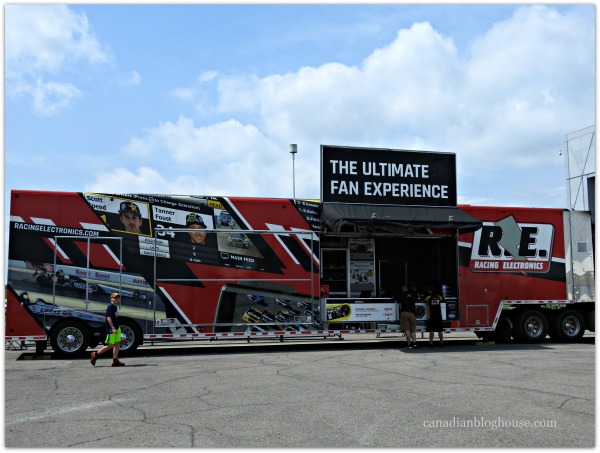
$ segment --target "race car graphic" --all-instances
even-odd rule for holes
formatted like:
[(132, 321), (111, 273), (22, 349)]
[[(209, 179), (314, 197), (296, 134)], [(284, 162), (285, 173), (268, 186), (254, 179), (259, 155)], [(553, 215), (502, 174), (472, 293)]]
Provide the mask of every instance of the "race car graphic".
[(266, 301), (264, 296), (256, 295), (247, 295), (246, 297), (250, 300), (263, 306), (267, 306), (269, 305)]
[(85, 292), (86, 288), (86, 281), (75, 275), (67, 274), (62, 270), (58, 270), (57, 272), (42, 272), (34, 273), (35, 279), (37, 284), (43, 287), (52, 287), (54, 284), (57, 289), (73, 290), (81, 292)]
[(251, 307), (246, 310), (246, 311), (242, 316), (243, 320), (249, 323), (255, 323), (260, 322), (260, 320), (263, 314), (263, 312), (252, 307)]
[(233, 228), (235, 226), (235, 222), (230, 214), (226, 211), (221, 211), (217, 219), (217, 224), (221, 226)]
[(271, 312), (266, 310), (262, 313), (261, 318), (261, 320), (264, 322), (276, 322), (276, 320), (275, 315)]
[(54, 284), (56, 289), (69, 290), (77, 291), (85, 294), (87, 285), (88, 294), (93, 295), (108, 295), (117, 292), (123, 297), (143, 300), (147, 300), (147, 295), (139, 290), (131, 290), (119, 289), (118, 285), (109, 285), (93, 282), (89, 282), (77, 275), (65, 273), (61, 268), (54, 273), (52, 264), (39, 265), (27, 263), (27, 267), (34, 269), (34, 277), (37, 284), (43, 287), (52, 288)]
[(329, 321), (336, 320), (343, 320), (348, 318), (352, 312), (351, 308), (349, 304), (342, 304), (340, 305), (329, 306), (327, 309), (327, 318)]
[(250, 244), (250, 241), (246, 235), (247, 234), (241, 233), (232, 233), (228, 235), (227, 241), (229, 246), (239, 247), (244, 248), (249, 248)]
[(120, 289), (117, 287), (102, 284), (94, 283), (89, 283), (89, 293), (97, 295), (107, 294), (112, 294), (113, 292), (117, 292), (123, 297), (128, 297), (136, 299), (145, 300), (147, 299), (147, 295), (138, 290), (129, 291), (129, 290)]
[(33, 314), (42, 315), (50, 318), (50, 321), (46, 323), (50, 325), (56, 320), (53, 318), (75, 318), (98, 324), (104, 326), (105, 318), (104, 316), (81, 310), (77, 310), (70, 308), (61, 306), (48, 302), (41, 298), (37, 298), (35, 302), (31, 301), (27, 292), (25, 292), (20, 294), (19, 298), (25, 308)]

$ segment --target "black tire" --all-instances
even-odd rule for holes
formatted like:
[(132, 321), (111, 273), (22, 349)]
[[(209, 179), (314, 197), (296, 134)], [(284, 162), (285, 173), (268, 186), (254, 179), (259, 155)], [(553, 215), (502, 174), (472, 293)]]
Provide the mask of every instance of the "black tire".
[(495, 341), (495, 332), (487, 331), (480, 332), (476, 332), (476, 335), (480, 340), (485, 341)]
[(45, 351), (47, 346), (47, 340), (41, 340), (35, 342), (36, 347), (36, 351), (35, 354), (38, 355), (44, 354)]
[(562, 310), (556, 314), (553, 323), (553, 327), (552, 331), (557, 339), (564, 342), (574, 342), (581, 339), (585, 331), (584, 316), (579, 312), (572, 309), (565, 310)]
[(595, 332), (595, 309), (593, 309), (589, 311), (588, 312), (585, 319), (586, 321), (586, 329), (592, 332)]
[(476, 336), (480, 339), (484, 341), (494, 341), (498, 343), (503, 343), (510, 342), (512, 335), (512, 323), (508, 316), (502, 316), (499, 320), (494, 331), (480, 331), (476, 332)]
[(120, 319), (119, 323), (121, 330), (121, 341), (119, 351), (119, 355), (122, 356), (132, 355), (137, 349), (143, 341), (143, 335), (139, 326), (135, 321), (127, 319)]
[(78, 357), (84, 354), (88, 346), (90, 339), (90, 334), (87, 327), (81, 322), (76, 320), (66, 320), (53, 326), (50, 338), (50, 343), (55, 353), (62, 357)]
[(562, 312), (562, 310), (553, 310), (548, 314), (549, 326), (549, 330), (548, 334), (551, 340), (555, 342), (562, 342), (562, 336), (559, 331), (558, 326), (558, 317)]
[(36, 283), (41, 286), (44, 287), (48, 286), (52, 286), (51, 284), (51, 280), (45, 275), (38, 275), (36, 278)]
[(511, 341), (512, 337), (513, 324), (512, 323), (510, 317), (506, 316), (502, 316), (499, 320), (494, 333), (495, 335), (495, 341), (501, 343), (506, 343)]
[(526, 310), (515, 314), (515, 318), (513, 322), (513, 336), (521, 342), (531, 343), (540, 342), (544, 340), (548, 332), (548, 322), (544, 314), (540, 310)]
[(88, 347), (92, 349), (97, 347), (100, 343), (100, 336), (95, 334), (91, 334), (90, 337), (89, 344), (88, 342)]

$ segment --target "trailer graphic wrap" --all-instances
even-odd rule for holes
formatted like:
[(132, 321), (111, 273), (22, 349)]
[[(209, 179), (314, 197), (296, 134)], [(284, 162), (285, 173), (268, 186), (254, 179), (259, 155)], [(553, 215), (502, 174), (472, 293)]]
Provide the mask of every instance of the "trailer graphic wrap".
[(517, 223), (512, 215), (495, 222), (484, 222), (482, 228), (474, 233), (474, 237), (469, 266), (473, 272), (516, 272), (523, 271), (531, 273), (544, 273), (549, 271), (552, 254), (552, 248), (554, 237), (554, 227), (550, 224)]
[[(262, 200), (246, 199), (235, 201), (226, 198), (135, 194), (74, 193), (13, 191), (10, 230), (8, 282), (22, 306), (50, 336), (58, 324), (102, 319), (110, 292), (118, 291), (122, 294), (120, 316), (133, 321), (143, 334), (215, 332), (217, 323), (246, 323), (241, 317), (250, 297), (262, 297), (265, 305), (276, 305), (274, 297), (258, 296), (266, 290), (258, 284), (261, 280), (272, 281), (268, 289), (273, 296), (283, 296), (290, 305), (285, 310), (265, 311), (262, 322), (277, 320), (293, 321), (296, 315), (305, 316), (304, 308), (296, 306), (300, 300), (310, 306), (311, 281), (318, 272), (318, 239), (313, 232), (318, 204), (304, 201), (297, 206), (290, 200), (278, 200), (266, 210)], [(220, 330), (243, 332), (248, 326), (221, 326)], [(103, 325), (95, 322), (96, 334), (102, 334)], [(227, 292), (222, 290), (233, 285), (239, 289)], [(258, 229), (274, 234), (260, 234)], [(253, 284), (239, 285), (247, 280)]]
[[(534, 342), (547, 337), (576, 342), (587, 328), (594, 331), (594, 244), (589, 213), (547, 208), (462, 206), (454, 207), (412, 207), (352, 204), (352, 209), (324, 209), (328, 204), (307, 200), (260, 198), (59, 192), (12, 190), (11, 195), (5, 316), (7, 341), (33, 340), (43, 351), (48, 341), (54, 351), (64, 356), (80, 356), (104, 338), (104, 315), (110, 293), (120, 292), (119, 316), (123, 333), (121, 349), (125, 355), (144, 341), (166, 341), (223, 338), (336, 336), (348, 333), (393, 333), (398, 314), (397, 297), (403, 286), (436, 287), (444, 296), (447, 308), (443, 328), (447, 331), (472, 331), (485, 338)], [(428, 315), (422, 302), (417, 302), (419, 331)], [(346, 222), (339, 228), (329, 228), (327, 222), (339, 220)], [(464, 212), (466, 225), (452, 217)]]

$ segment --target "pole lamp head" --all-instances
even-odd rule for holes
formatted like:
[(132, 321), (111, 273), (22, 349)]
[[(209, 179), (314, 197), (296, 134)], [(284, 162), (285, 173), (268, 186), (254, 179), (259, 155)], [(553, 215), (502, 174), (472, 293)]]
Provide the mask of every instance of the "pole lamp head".
[(289, 147), (289, 151), (292, 155), (294, 158), (294, 156), (297, 152), (297, 144), (290, 144)]

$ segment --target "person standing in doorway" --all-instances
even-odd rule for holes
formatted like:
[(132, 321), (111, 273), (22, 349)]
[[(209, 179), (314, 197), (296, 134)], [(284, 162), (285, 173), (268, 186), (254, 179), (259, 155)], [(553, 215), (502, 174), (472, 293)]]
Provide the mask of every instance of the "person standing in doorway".
[(439, 340), (439, 346), (443, 348), (443, 322), (442, 318), (441, 305), (443, 298), (440, 294), (432, 289), (432, 287), (428, 287), (426, 290), (426, 295), (425, 300), (427, 304), (428, 313), (427, 330), (429, 333), (429, 347), (433, 347), (434, 335), (437, 331)]
[(113, 359), (112, 364), (113, 367), (126, 365), (118, 359), (121, 337), (121, 331), (118, 319), (118, 304), (120, 300), (120, 295), (117, 293), (111, 293), (110, 302), (106, 309), (105, 328), (107, 334), (105, 342), (105, 346), (98, 351), (91, 354), (91, 363), (94, 367), (98, 356), (110, 350), (112, 350)]
[(417, 348), (416, 339), (416, 295), (408, 290), (407, 286), (402, 286), (401, 293), (397, 299), (400, 303), (400, 323), (401, 329), (405, 332), (405, 336), (407, 340), (407, 344), (405, 349)]

